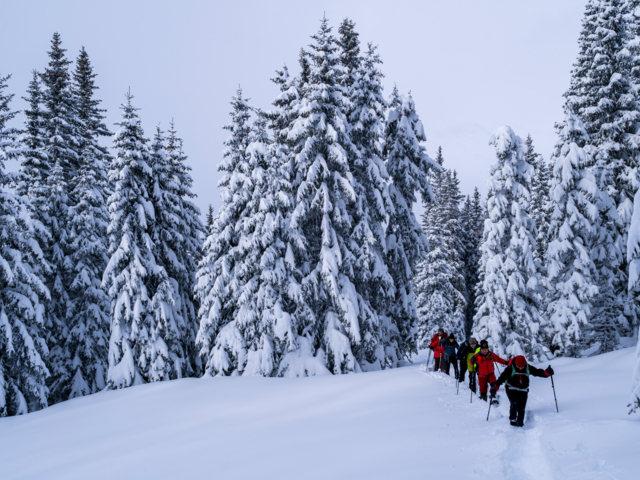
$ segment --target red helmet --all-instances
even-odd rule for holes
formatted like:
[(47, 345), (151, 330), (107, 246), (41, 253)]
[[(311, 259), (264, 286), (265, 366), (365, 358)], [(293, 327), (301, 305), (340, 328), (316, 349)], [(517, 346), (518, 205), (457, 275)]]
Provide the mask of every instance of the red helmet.
[(524, 356), (520, 355), (515, 357), (514, 362), (517, 368), (522, 369), (526, 367), (527, 366), (527, 362)]

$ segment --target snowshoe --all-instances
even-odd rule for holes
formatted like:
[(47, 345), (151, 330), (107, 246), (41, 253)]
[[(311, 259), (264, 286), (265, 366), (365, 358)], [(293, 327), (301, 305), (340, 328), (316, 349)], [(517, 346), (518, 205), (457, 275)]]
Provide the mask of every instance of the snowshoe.
[(480, 397), (480, 401), (481, 400), (487, 401), (487, 394), (480, 394), (479, 399)]
[(497, 396), (492, 396), (490, 399), (492, 405), (497, 406), (499, 406), (499, 397)]

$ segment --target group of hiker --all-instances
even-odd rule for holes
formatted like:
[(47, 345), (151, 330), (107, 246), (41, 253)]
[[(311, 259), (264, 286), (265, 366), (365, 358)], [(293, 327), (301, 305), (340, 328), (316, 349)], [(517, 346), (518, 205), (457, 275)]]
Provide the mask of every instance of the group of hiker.
[[(529, 364), (524, 356), (520, 355), (514, 357), (507, 361), (490, 350), (487, 340), (483, 340), (478, 343), (474, 337), (470, 337), (461, 344), (457, 342), (454, 333), (448, 335), (441, 327), (433, 337), (429, 347), (433, 352), (434, 360), (434, 372), (439, 370), (450, 376), (450, 368), (453, 364), (455, 378), (460, 382), (464, 382), (466, 373), (469, 372), (469, 387), (475, 394), (479, 386), (479, 398), (487, 402), (487, 392), (491, 403), (497, 403), (496, 395), (501, 385), (505, 384), (506, 393), (510, 403), (510, 422), (512, 426), (520, 427), (524, 426), (524, 418), (529, 388), (529, 376), (544, 377), (550, 377), (555, 373), (550, 366), (546, 370), (539, 369)], [(494, 362), (507, 366), (496, 379)]]

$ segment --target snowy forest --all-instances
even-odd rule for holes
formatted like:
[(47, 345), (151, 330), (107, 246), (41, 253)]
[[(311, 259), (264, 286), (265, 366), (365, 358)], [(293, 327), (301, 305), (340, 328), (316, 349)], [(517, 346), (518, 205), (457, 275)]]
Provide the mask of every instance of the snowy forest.
[[(556, 150), (549, 159), (537, 152), (532, 136), (503, 125), (488, 140), (495, 149), (495, 162), (488, 173), (486, 199), (477, 188), (471, 196), (462, 195), (456, 167), (448, 163), (446, 146), (431, 145), (410, 92), (382, 91), (383, 63), (375, 44), (362, 41), (351, 18), (336, 26), (324, 17), (309, 45), (301, 49), (295, 70), (282, 65), (271, 80), (280, 92), (269, 106), (252, 105), (240, 87), (231, 99), (225, 149), (219, 157), (221, 209), (201, 212), (196, 204), (187, 150), (174, 123), (145, 134), (131, 91), (126, 93), (115, 133), (107, 125), (98, 92), (99, 78), (84, 47), (72, 63), (58, 32), (52, 35), (47, 65), (36, 66), (29, 85), (15, 86), (0, 64), (0, 417), (25, 414), (77, 397), (154, 382), (205, 376), (298, 377), (347, 374), (396, 368), (427, 347), (439, 327), (462, 340), (470, 335), (487, 340), (496, 354), (542, 362), (559, 357), (588, 357), (621, 349), (624, 338), (637, 341), (640, 312), (640, 0), (588, 0), (578, 50), (564, 97), (564, 118), (558, 118)], [(627, 411), (640, 411), (640, 352), (637, 348)], [(29, 102), (22, 124), (11, 103), (16, 94)], [(8, 161), (20, 165), (16, 172), (6, 170)]]

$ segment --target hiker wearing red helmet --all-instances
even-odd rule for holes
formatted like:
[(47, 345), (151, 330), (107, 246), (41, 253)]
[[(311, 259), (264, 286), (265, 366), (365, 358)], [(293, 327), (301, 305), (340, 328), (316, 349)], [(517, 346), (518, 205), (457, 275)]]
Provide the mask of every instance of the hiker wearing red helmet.
[(512, 426), (523, 427), (524, 421), (525, 409), (528, 397), (529, 385), (529, 376), (548, 377), (554, 374), (553, 368), (549, 367), (544, 371), (528, 364), (524, 356), (519, 355), (510, 360), (508, 365), (497, 380), (490, 385), (498, 389), (501, 384), (505, 383), (505, 389), (510, 402), (510, 413), (509, 417)]
[(475, 355), (471, 359), (470, 363), (475, 366), (476, 366), (478, 374), (478, 381), (480, 389), (480, 399), (487, 401), (487, 396), (488, 384), (492, 384), (491, 391), (491, 400), (495, 399), (498, 388), (493, 386), (493, 382), (496, 382), (496, 378), (494, 372), (494, 362), (504, 365), (508, 365), (506, 361), (494, 353), (489, 350), (488, 342), (485, 340), (480, 341), (480, 347)]

